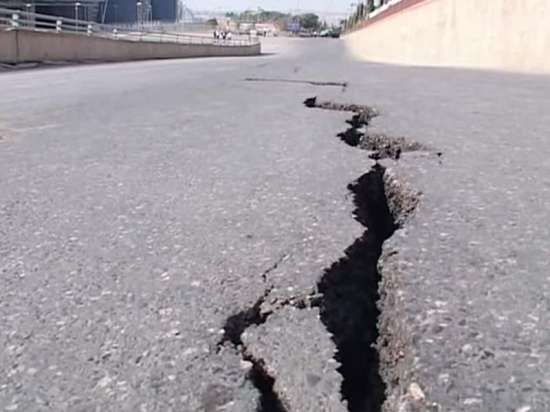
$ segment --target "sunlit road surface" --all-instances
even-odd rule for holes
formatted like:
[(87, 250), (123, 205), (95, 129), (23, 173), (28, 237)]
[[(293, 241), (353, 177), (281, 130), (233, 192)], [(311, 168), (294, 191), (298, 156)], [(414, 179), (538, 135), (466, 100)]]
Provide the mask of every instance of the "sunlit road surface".
[[(383, 277), (392, 277), (394, 300), (382, 313), (396, 324), (392, 343), (399, 342), (398, 364), (403, 372), (397, 386), (387, 387), (393, 405), (401, 392), (417, 401), (456, 411), (544, 411), (550, 408), (549, 312), (550, 222), (550, 83), (548, 78), (461, 70), (396, 67), (354, 62), (346, 56), (342, 41), (329, 39), (277, 39), (266, 42), (263, 57), (153, 61), (17, 71), (0, 76), (0, 411), (256, 411), (279, 402), (286, 411), (346, 411), (340, 392), (343, 378), (334, 357), (335, 345), (314, 304), (304, 307), (290, 303), (314, 295), (322, 275), (366, 229), (352, 217), (354, 205), (347, 186), (374, 166), (367, 152), (347, 146), (335, 136), (346, 129), (350, 113), (305, 108), (302, 103), (307, 97), (375, 106), (381, 114), (373, 120), (370, 130), (420, 142), (426, 149), (382, 164), (420, 197), (416, 211), (385, 245), (391, 260), (381, 261)], [(265, 319), (246, 319), (240, 345), (223, 338), (232, 315), (245, 313), (260, 301), (271, 314)], [(287, 82), (244, 81), (248, 78), (348, 82), (347, 88)], [(272, 378), (272, 388), (261, 388), (257, 367)], [(390, 379), (396, 370), (381, 369)]]

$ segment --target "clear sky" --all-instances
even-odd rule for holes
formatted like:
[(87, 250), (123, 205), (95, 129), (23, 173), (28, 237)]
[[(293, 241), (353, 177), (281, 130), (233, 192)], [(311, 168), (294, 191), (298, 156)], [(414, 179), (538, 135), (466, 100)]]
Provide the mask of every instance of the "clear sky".
[(292, 9), (315, 10), (325, 12), (346, 12), (350, 10), (350, 4), (355, 0), (185, 0), (184, 4), (191, 9), (200, 10), (234, 10), (255, 9), (259, 7), (268, 10), (276, 10), (286, 12)]

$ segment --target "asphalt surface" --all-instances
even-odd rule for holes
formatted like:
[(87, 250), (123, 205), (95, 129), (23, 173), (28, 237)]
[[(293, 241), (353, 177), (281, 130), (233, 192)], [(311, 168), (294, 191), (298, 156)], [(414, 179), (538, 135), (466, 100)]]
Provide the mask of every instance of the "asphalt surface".
[[(288, 304), (314, 294), (323, 274), (366, 229), (352, 218), (354, 205), (347, 187), (375, 165), (366, 152), (342, 143), (335, 135), (346, 129), (350, 113), (305, 108), (301, 101), (308, 97), (375, 106), (381, 114), (372, 121), (371, 130), (421, 143), (427, 150), (404, 154), (399, 161), (382, 160), (388, 174), (420, 199), (416, 210), (385, 245), (380, 267), (383, 291), (381, 333), (390, 343), (381, 351), (388, 393), (387, 410), (498, 411), (550, 411), (549, 231), (550, 175), (550, 78), (501, 73), (387, 66), (350, 61), (340, 40), (276, 40), (266, 43), (262, 57), (160, 61), (41, 69), (0, 74), (0, 409), (11, 411), (255, 411), (265, 400), (257, 381), (248, 378), (255, 362), (273, 381), (273, 391), (288, 411), (344, 411), (333, 341), (320, 319), (319, 308)], [(223, 341), (227, 320), (259, 303), (275, 311), (268, 318), (251, 322), (241, 335), (242, 347)], [(246, 77), (349, 82), (346, 88), (303, 83), (243, 81)]]

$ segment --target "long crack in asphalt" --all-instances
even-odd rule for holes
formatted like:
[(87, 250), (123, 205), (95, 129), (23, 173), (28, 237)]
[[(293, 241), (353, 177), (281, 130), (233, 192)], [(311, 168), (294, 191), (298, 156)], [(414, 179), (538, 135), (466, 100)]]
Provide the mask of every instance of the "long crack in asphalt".
[[(386, 399), (386, 385), (382, 377), (380, 356), (376, 346), (380, 337), (378, 322), (381, 313), (379, 309), (381, 277), (379, 266), (383, 245), (404, 223), (406, 219), (414, 210), (419, 198), (396, 194), (393, 187), (390, 201), (386, 192), (386, 169), (377, 162), (370, 170), (348, 186), (355, 203), (354, 217), (367, 231), (344, 251), (346, 255), (325, 271), (317, 286), (322, 297), (319, 303), (321, 319), (337, 347), (335, 358), (341, 366), (337, 369), (343, 378), (341, 393), (350, 412), (380, 412)], [(350, 127), (336, 136), (350, 146), (372, 151), (370, 157), (376, 160), (390, 158), (397, 161), (403, 151), (425, 150), (425, 146), (407, 139), (369, 134), (368, 127), (372, 119), (378, 115), (378, 111), (370, 106), (329, 102), (318, 102), (316, 96), (304, 100), (305, 107), (328, 110), (353, 112), (353, 116), (346, 122)]]
[[(272, 312), (288, 305), (301, 309), (308, 307), (319, 307), (321, 319), (337, 348), (335, 359), (339, 364), (338, 372), (342, 375), (341, 397), (347, 402), (349, 412), (380, 412), (386, 398), (386, 385), (381, 375), (380, 356), (376, 345), (380, 338), (378, 329), (381, 276), (379, 268), (383, 245), (404, 223), (406, 219), (414, 210), (419, 198), (408, 196), (407, 200), (400, 203), (400, 195), (395, 187), (388, 195), (385, 168), (377, 162), (370, 170), (348, 186), (355, 203), (354, 218), (367, 230), (344, 251), (344, 256), (324, 271), (316, 286), (316, 291), (301, 299), (291, 299), (272, 305), (271, 312), (262, 312), (262, 306), (270, 296), (273, 286), (269, 286), (254, 304), (227, 318), (224, 327), (224, 334), (218, 345), (219, 349), (227, 343), (240, 352), (242, 359), (251, 363), (248, 378), (260, 393), (258, 412), (289, 412), (282, 396), (275, 389), (275, 378), (269, 374), (264, 360), (255, 358), (244, 345), (241, 336), (250, 326), (264, 324)], [(377, 111), (369, 106), (328, 102), (318, 102), (315, 96), (304, 101), (305, 107), (353, 112), (352, 118), (346, 121), (351, 127), (337, 136), (350, 146), (373, 151), (370, 157), (375, 159), (388, 158), (398, 160), (403, 151), (424, 150), (424, 146), (403, 138), (393, 138), (383, 135), (369, 135), (367, 129), (371, 119), (378, 115)], [(289, 256), (284, 254), (261, 275), (266, 283), (268, 274), (277, 268)]]
[(274, 82), (285, 83), (302, 84), (306, 84), (316, 86), (321, 86), (330, 87), (332, 86), (337, 87), (341, 87), (344, 93), (349, 83), (340, 81), (326, 81), (304, 80), (295, 79), (273, 78), (267, 78), (249, 77), (244, 79), (245, 81), (252, 82)]
[(362, 105), (336, 103), (328, 101), (323, 102), (319, 102), (315, 96), (304, 100), (304, 105), (309, 108), (316, 108), (325, 110), (353, 112), (352, 118), (346, 121), (350, 127), (338, 134), (339, 138), (348, 145), (373, 152), (368, 156), (375, 160), (390, 158), (398, 161), (402, 153), (416, 151), (428, 150), (428, 148), (419, 143), (403, 137), (394, 137), (379, 133), (369, 133), (368, 127), (372, 119), (379, 115), (378, 111), (371, 107)]

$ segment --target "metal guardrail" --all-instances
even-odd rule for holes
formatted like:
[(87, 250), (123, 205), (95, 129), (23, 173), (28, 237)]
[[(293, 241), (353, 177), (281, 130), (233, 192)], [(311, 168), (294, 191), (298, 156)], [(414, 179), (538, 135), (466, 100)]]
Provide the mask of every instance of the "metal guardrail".
[(222, 47), (253, 45), (258, 44), (259, 40), (255, 37), (245, 36), (236, 36), (229, 40), (214, 39), (214, 36), (184, 33), (176, 31), (165, 31), (156, 27), (138, 24), (131, 27), (112, 25), (107, 25), (81, 20), (34, 13), (19, 10), (0, 8), (0, 31), (25, 30), (41, 32), (70, 33), (81, 35), (123, 40), (145, 42), (154, 42), (188, 44), (210, 44)]

